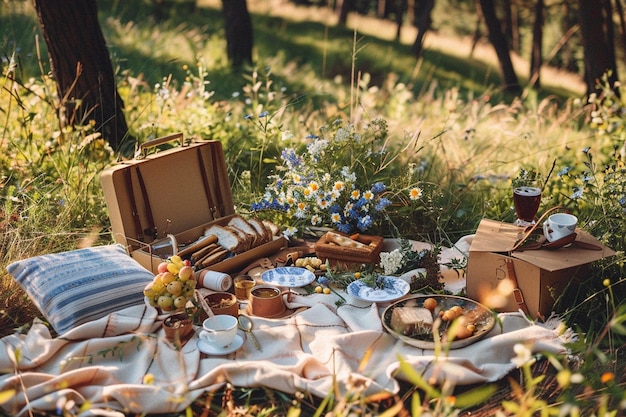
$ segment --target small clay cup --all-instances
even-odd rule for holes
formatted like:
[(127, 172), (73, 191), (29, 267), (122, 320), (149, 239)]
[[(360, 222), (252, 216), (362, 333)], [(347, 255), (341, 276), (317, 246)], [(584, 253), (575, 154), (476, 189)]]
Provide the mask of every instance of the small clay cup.
[(237, 299), (234, 294), (226, 292), (217, 292), (205, 296), (204, 298), (214, 315), (230, 315), (237, 318), (239, 312), (239, 308)]
[(258, 285), (253, 287), (250, 293), (249, 303), (250, 313), (257, 316), (271, 318), (279, 315), (285, 312), (286, 308), (284, 303), (283, 296), (288, 291), (282, 291), (276, 287), (268, 285)]
[(177, 341), (184, 341), (189, 335), (193, 331), (193, 327), (191, 319), (186, 313), (176, 313), (168, 316), (164, 321), (163, 326), (167, 340), (173, 343)]

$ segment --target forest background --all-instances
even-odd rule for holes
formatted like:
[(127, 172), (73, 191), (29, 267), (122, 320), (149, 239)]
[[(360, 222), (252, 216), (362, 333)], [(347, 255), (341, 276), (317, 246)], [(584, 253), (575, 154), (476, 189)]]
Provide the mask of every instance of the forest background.
[[(570, 6), (574, 17), (579, 2), (546, 2), (545, 48), (548, 66), (542, 68), (541, 84), (532, 86), (529, 58), (534, 2), (513, 1), (519, 21), (518, 53), (510, 53), (520, 81), (519, 93), (504, 88), (499, 64), (473, 1), (437, 1), (422, 52), (416, 56), (413, 43), (418, 33), (411, 23), (404, 25), (398, 43), (394, 22), (378, 18), (374, 2), (357, 2), (365, 13), (350, 13), (343, 28), (335, 12), (316, 3), (305, 7), (275, 0), (248, 2), (254, 36), (253, 63), (232, 69), (220, 2), (200, 0), (191, 13), (187, 2), (167, 3), (98, 1), (98, 15), (128, 129), (127, 137), (142, 141), (181, 131), (189, 138), (222, 140), (226, 148), (235, 201), (242, 212), (263, 193), (267, 178), (279, 165), (284, 133), (289, 131), (299, 143), (333, 118), (342, 118), (363, 129), (376, 118), (387, 120), (389, 142), (397, 151), (412, 142), (411, 162), (420, 167), (419, 177), (410, 184), (420, 184), (425, 194), (421, 204), (397, 212), (407, 221), (396, 225), (410, 237), (448, 245), (474, 230), (482, 217), (511, 221), (514, 217), (509, 184), (521, 169), (534, 170), (550, 176), (541, 209), (562, 204), (581, 217), (581, 225), (619, 252), (616, 258), (599, 264), (583, 284), (555, 300), (571, 325), (587, 331), (588, 346), (603, 345), (611, 354), (603, 365), (616, 370), (620, 330), (624, 312), (624, 164), (624, 104), (616, 82), (585, 83), (582, 41), (576, 22), (562, 29), (563, 6)], [(3, 58), (2, 116), (2, 209), (0, 218), (2, 269), (14, 259), (110, 241), (109, 223), (97, 174), (120, 159), (100, 132), (101, 123), (88, 123), (91, 109), (69, 95), (58, 94), (34, 8), (26, 1), (4, 1), (0, 12)], [(38, 313), (8, 275), (3, 273), (2, 335), (29, 324)], [(623, 29), (614, 33), (618, 79), (624, 79)], [(59, 120), (59, 108), (80, 108), (70, 122)], [(615, 6), (612, 16), (617, 29), (621, 26), (619, 2), (607, 2)], [(409, 164), (400, 155), (396, 165)]]

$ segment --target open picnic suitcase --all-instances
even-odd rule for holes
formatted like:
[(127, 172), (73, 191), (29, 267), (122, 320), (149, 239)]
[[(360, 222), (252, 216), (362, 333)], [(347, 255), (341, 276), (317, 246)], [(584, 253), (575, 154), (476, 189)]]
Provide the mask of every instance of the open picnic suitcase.
[[(110, 218), (114, 240), (127, 248), (130, 255), (146, 268), (154, 272), (161, 261), (176, 253), (202, 236), (206, 227), (214, 223), (225, 225), (236, 214), (222, 146), (219, 141), (208, 141), (185, 143), (182, 132), (143, 143), (134, 159), (125, 161), (102, 172), (101, 181)], [(278, 251), (288, 243), (283, 237), (274, 237), (271, 241), (212, 265), (208, 269), (228, 273), (241, 270), (252, 261)], [(148, 152), (169, 142), (179, 142), (179, 146), (158, 152)]]

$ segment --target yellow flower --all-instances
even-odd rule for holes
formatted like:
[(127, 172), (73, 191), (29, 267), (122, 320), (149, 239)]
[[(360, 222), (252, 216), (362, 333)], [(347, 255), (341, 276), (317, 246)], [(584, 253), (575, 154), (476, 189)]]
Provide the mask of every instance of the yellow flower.
[(302, 202), (299, 202), (297, 205), (298, 210), (302, 210), (302, 211), (306, 210), (306, 203)]
[(374, 193), (368, 190), (363, 193), (363, 197), (367, 200), (369, 201), (373, 199), (374, 197)]
[(353, 190), (351, 193), (351, 198), (355, 200), (359, 199), (360, 195), (360, 191), (358, 190)]
[(343, 181), (336, 181), (333, 187), (334, 190), (341, 191), (344, 189), (345, 185)]
[(335, 223), (337, 223), (341, 220), (341, 216), (337, 213), (332, 213), (331, 216), (331, 221)]
[(313, 181), (309, 184), (308, 188), (310, 191), (314, 193), (319, 190), (319, 184), (317, 182)]

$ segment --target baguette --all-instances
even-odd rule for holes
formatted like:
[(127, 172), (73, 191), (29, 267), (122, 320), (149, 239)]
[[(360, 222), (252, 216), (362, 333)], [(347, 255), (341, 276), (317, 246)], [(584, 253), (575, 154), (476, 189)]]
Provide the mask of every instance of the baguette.
[(187, 246), (180, 251), (179, 251), (178, 255), (182, 257), (196, 252), (209, 245), (216, 243), (218, 239), (216, 235), (207, 235), (209, 236), (204, 236), (199, 239), (195, 242)]
[(223, 248), (219, 250), (214, 252), (203, 259), (200, 263), (201, 267), (204, 268), (208, 267), (222, 261), (223, 260), (229, 255), (229, 251)]
[(373, 250), (370, 246), (334, 232), (327, 232), (326, 237), (326, 241), (337, 245), (341, 247), (359, 248), (360, 249)]
[(213, 244), (207, 246), (192, 254), (190, 259), (192, 263), (196, 263), (217, 250), (222, 249), (217, 243), (213, 243)]

